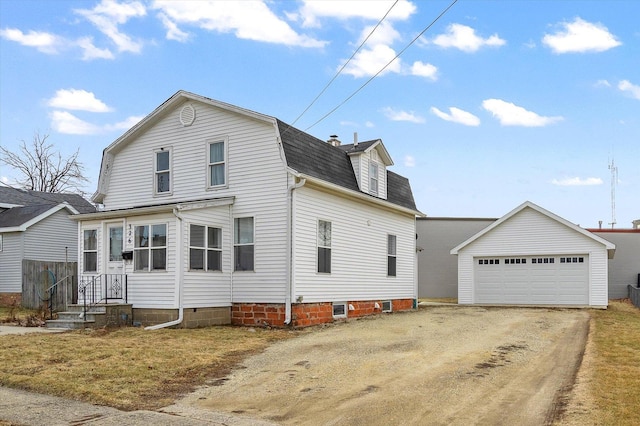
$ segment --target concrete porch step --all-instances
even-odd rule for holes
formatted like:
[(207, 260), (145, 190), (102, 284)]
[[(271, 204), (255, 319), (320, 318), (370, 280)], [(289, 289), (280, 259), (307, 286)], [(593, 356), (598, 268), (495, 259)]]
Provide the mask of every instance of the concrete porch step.
[(55, 320), (46, 320), (46, 328), (66, 329), (71, 330), (76, 330), (88, 328), (94, 328), (95, 324), (94, 320), (89, 321), (85, 321), (80, 319), (75, 320), (65, 319), (59, 319)]

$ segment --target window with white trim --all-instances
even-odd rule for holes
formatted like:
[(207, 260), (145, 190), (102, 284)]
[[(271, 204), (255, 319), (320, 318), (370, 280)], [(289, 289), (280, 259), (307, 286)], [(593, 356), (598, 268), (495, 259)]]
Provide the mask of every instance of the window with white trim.
[(379, 167), (377, 163), (373, 161), (370, 161), (369, 168), (369, 190), (370, 194), (377, 196), (378, 194), (379, 183), (378, 179)]
[(189, 251), (189, 270), (221, 271), (222, 253), (222, 229), (200, 225), (190, 224)]
[(143, 225), (134, 227), (134, 271), (145, 271), (166, 270), (167, 262), (167, 224), (154, 224), (152, 225)]
[(390, 235), (389, 233), (387, 244), (387, 267), (388, 265), (387, 272), (387, 276), (396, 276), (396, 264), (397, 260), (396, 253), (396, 247), (397, 239), (395, 235)]
[(97, 258), (98, 254), (97, 249), (97, 229), (88, 229), (83, 231), (83, 272), (97, 272)]
[(254, 271), (254, 217), (247, 217), (243, 218), (234, 218), (234, 271)]
[(224, 140), (220, 140), (208, 143), (208, 151), (207, 155), (208, 161), (208, 187), (212, 188), (226, 185), (226, 145)]
[(154, 186), (155, 194), (171, 194), (171, 149), (161, 148), (161, 150), (155, 152), (154, 177)]
[(333, 317), (336, 318), (346, 318), (347, 316), (347, 307), (345, 302), (334, 302), (332, 305)]
[(331, 273), (331, 222), (322, 220), (318, 220), (317, 247), (317, 272), (322, 273)]

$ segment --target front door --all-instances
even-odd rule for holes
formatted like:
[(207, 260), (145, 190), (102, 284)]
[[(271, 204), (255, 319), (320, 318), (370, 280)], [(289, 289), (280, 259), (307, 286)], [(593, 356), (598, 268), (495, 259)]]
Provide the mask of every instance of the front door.
[(107, 274), (124, 274), (124, 268), (122, 255), (123, 249), (123, 228), (122, 224), (109, 224), (107, 227), (108, 244), (107, 261)]

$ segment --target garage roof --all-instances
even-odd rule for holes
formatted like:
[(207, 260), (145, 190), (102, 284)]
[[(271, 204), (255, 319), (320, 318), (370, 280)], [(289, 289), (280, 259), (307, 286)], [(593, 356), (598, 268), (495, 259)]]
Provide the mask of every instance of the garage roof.
[(530, 208), (558, 222), (579, 233), (604, 245), (607, 249), (609, 258), (613, 258), (615, 251), (615, 244), (588, 231), (533, 203), (528, 200), (496, 221), (468, 239), (452, 249), (449, 253), (457, 255), (459, 251), (481, 237), (500, 225), (521, 211), (527, 208)]

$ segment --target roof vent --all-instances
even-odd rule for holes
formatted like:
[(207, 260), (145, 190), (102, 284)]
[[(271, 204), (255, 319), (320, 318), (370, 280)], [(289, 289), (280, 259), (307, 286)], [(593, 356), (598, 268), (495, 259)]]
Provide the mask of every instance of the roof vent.
[(341, 144), (340, 140), (338, 140), (338, 136), (336, 135), (331, 135), (327, 143), (333, 146), (340, 146)]
[(193, 106), (189, 104), (190, 105), (185, 105), (180, 112), (180, 116), (179, 116), (181, 124), (185, 127), (190, 126), (192, 125), (195, 120), (195, 110)]

